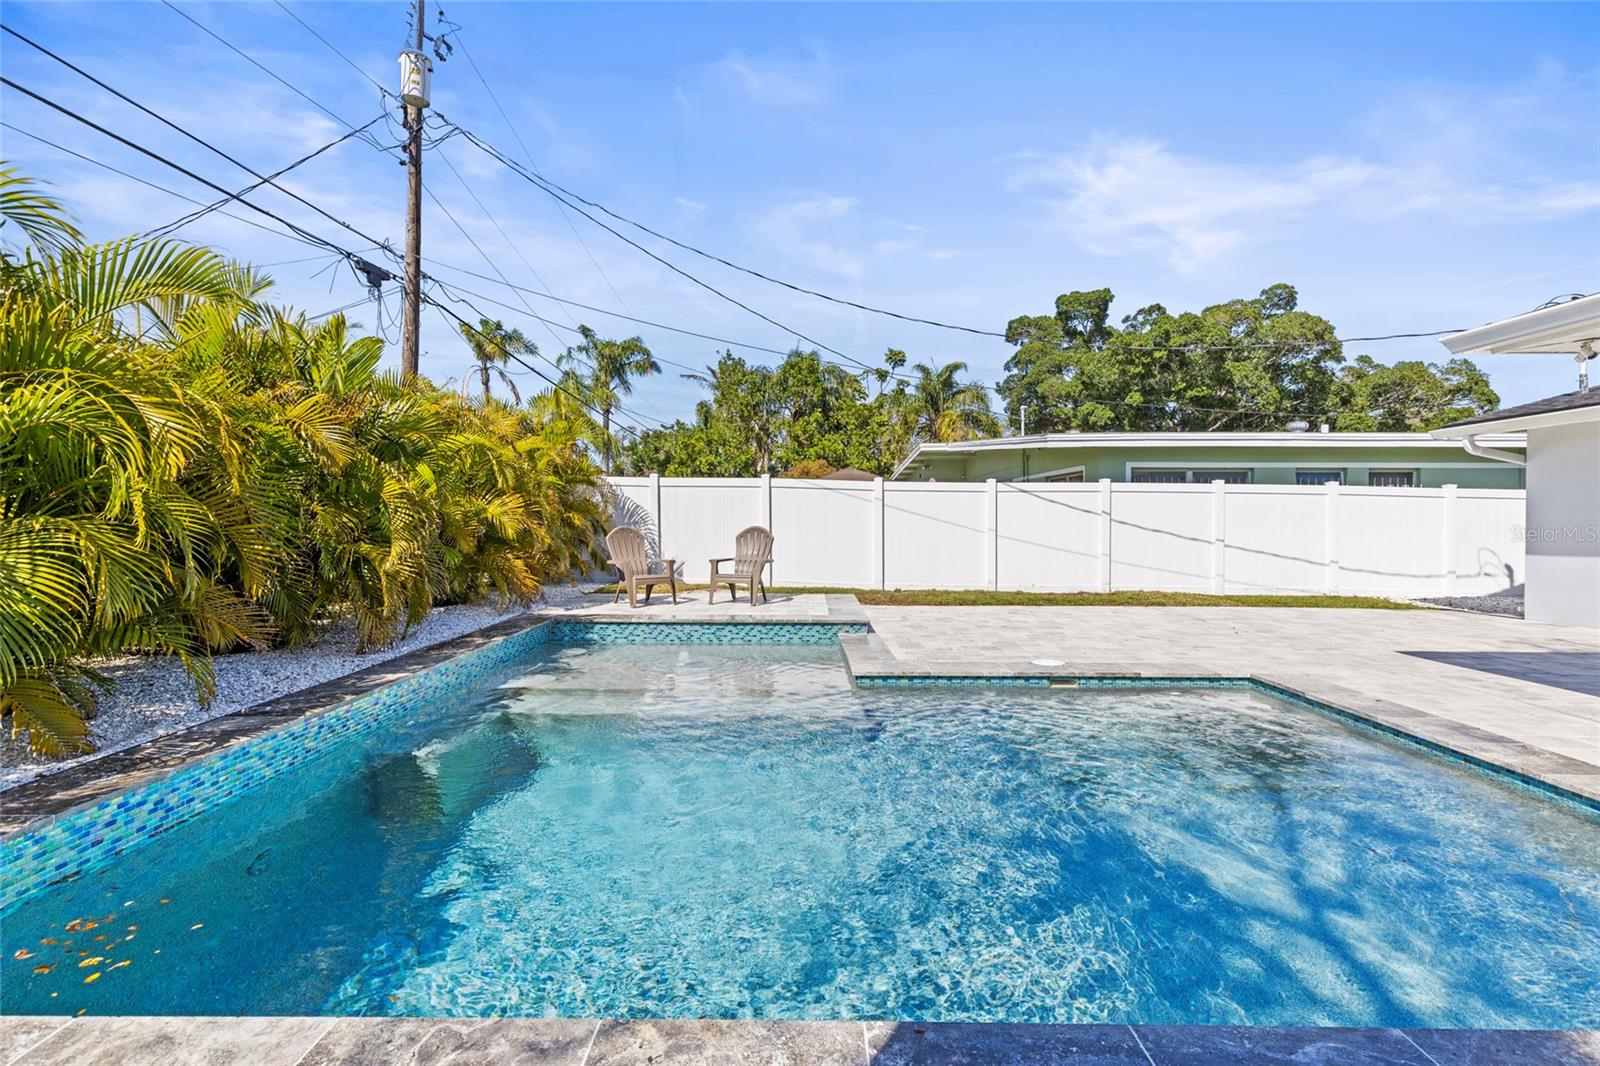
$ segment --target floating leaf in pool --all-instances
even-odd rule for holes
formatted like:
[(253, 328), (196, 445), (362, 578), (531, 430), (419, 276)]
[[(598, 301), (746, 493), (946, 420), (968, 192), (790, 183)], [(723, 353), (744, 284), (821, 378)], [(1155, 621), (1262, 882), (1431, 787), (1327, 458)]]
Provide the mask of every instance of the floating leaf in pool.
[(190, 927), (191, 931), (197, 930), (203, 927), (203, 923), (196, 923)]
[(41, 965), (33, 968), (33, 974), (47, 974), (53, 970), (54, 966), (52, 965)]
[(169, 898), (162, 898), (157, 901), (161, 904), (168, 904), (171, 902)]
[(82, 968), (98, 964), (104, 961), (103, 957), (99, 956), (96, 956), (84, 959), (78, 963), (79, 968)]
[(130, 932), (135, 931), (139, 928), (137, 924), (130, 924), (126, 927)]
[(84, 983), (92, 983), (97, 980), (102, 976), (101, 972), (97, 971), (84, 978)]
[(134, 905), (134, 901), (130, 900), (123, 903), (123, 907), (130, 907)]
[(131, 960), (123, 960), (114, 964), (108, 968), (107, 972), (126, 966), (131, 965)]
[(53, 945), (59, 943), (59, 939), (52, 937), (41, 938), (40, 943), (43, 945)]
[(33, 953), (27, 949), (20, 949), (14, 953), (14, 958), (20, 960), (32, 957)]

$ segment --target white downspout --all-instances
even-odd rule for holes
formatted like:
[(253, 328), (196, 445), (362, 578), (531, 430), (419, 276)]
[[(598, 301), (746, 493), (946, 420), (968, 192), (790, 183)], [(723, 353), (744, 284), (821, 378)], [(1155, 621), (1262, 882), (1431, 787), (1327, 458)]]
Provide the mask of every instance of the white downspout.
[(1478, 444), (1475, 435), (1467, 435), (1462, 440), (1462, 445), (1467, 453), (1478, 457), (1526, 467), (1526, 458), (1511, 452), (1486, 447)]

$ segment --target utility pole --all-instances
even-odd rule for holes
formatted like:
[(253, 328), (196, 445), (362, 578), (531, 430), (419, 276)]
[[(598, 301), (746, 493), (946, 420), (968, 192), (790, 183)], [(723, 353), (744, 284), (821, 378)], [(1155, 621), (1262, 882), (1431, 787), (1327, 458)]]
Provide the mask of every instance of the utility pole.
[(411, 379), (419, 373), (419, 336), (421, 297), (421, 223), (423, 124), (423, 113), (429, 102), (432, 60), (423, 52), (426, 0), (414, 0), (414, 47), (401, 52), (401, 98), (406, 108), (405, 123), (408, 134), (406, 152), (408, 179), (402, 357), (402, 378)]

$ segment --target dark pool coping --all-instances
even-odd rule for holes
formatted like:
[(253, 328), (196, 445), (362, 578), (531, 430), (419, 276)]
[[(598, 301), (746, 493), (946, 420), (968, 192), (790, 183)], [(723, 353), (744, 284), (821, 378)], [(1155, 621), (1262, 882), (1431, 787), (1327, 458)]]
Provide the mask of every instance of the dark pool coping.
[(841, 640), (847, 671), (854, 682), (1014, 682), (1020, 680), (1064, 686), (1112, 682), (1154, 686), (1185, 683), (1240, 684), (1299, 701), (1439, 754), (1595, 809), (1600, 809), (1600, 767), (1480, 728), (1308, 676), (1274, 673), (1268, 674), (1206, 673), (1187, 667), (1166, 671), (1151, 671), (1148, 666), (1100, 662), (1071, 662), (1046, 667), (1029, 662), (918, 660), (898, 657), (877, 633), (842, 635)]
[(1279, 1066), (1290, 1063), (1431, 1066), (1516, 1063), (1520, 1066), (1600, 1066), (1600, 1031), (1474, 1030), (936, 1023), (659, 1020), (383, 1018), (27, 1017), (0, 1018), (0, 1062), (22, 1066), (159, 1063), (163, 1066), (242, 1061), (283, 1066), (448, 1062), (455, 1066), (499, 1066), (510, 1061), (531, 1066), (618, 1066), (622, 1064), (762, 1064), (766, 1066), (908, 1066), (915, 1064), (1012, 1064), (1073, 1063), (1100, 1066)]

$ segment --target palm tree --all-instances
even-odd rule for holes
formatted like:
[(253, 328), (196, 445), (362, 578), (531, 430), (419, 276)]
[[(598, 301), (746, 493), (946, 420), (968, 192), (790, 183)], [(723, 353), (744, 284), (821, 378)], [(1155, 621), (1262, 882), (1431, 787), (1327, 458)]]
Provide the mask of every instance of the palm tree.
[(611, 412), (617, 405), (618, 396), (632, 394), (632, 378), (661, 373), (660, 367), (641, 338), (636, 336), (619, 341), (599, 338), (588, 326), (579, 326), (583, 342), (567, 351), (563, 358), (565, 364), (587, 368), (586, 390), (591, 401), (601, 413), (603, 470), (607, 475), (611, 474), (614, 445), (611, 432)]
[(503, 367), (513, 357), (537, 357), (538, 346), (515, 328), (508, 329), (503, 323), (484, 316), (476, 327), (463, 323), (460, 328), (478, 364), (480, 380), (485, 398), (490, 396), (490, 375), (491, 367), (509, 389), (515, 402), (520, 405), (521, 399), (515, 382)]
[(987, 390), (979, 384), (959, 382), (956, 377), (967, 369), (965, 362), (955, 361), (936, 368), (920, 363), (912, 367), (918, 375), (912, 390), (912, 413), (915, 433), (928, 442), (952, 442), (1000, 434), (1001, 427), (990, 406)]

